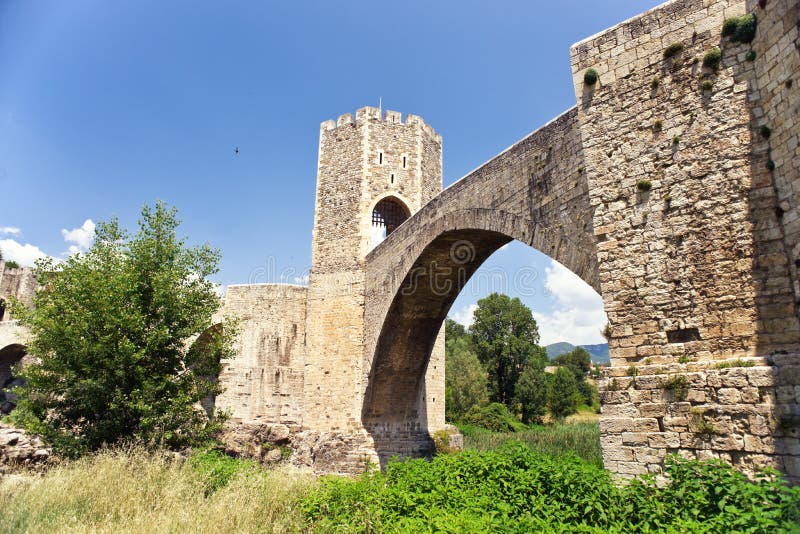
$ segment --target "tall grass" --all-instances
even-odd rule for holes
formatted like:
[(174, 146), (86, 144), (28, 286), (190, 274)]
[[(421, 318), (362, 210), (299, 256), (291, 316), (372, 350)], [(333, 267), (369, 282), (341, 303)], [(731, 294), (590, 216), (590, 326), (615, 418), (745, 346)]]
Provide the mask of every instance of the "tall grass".
[(500, 449), (506, 442), (519, 441), (529, 446), (532, 450), (554, 456), (559, 456), (569, 453), (574, 453), (583, 459), (598, 466), (602, 466), (599, 426), (597, 423), (571, 423), (543, 426), (534, 426), (527, 430), (505, 433), (496, 433), (477, 427), (465, 425), (459, 427), (464, 436), (466, 450), (489, 451)]
[(25, 532), (125, 532), (142, 533), (165, 532), (219, 533), (224, 532), (290, 532), (303, 530), (303, 517), (297, 503), (316, 483), (311, 475), (287, 468), (262, 469), (250, 464), (243, 464), (224, 486), (208, 480), (208, 469), (199, 469), (191, 462), (180, 463), (161, 456), (134, 450), (130, 451), (107, 451), (51, 469), (45, 474), (10, 477), (0, 481), (0, 532), (8, 533)]

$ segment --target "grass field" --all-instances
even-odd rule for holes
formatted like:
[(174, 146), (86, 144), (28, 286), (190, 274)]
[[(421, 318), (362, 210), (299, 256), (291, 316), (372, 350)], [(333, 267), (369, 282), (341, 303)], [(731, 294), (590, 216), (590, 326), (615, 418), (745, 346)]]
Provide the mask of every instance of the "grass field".
[(570, 424), (556, 424), (544, 426), (536, 426), (524, 431), (505, 433), (493, 433), (478, 427), (464, 426), (460, 427), (464, 436), (465, 448), (469, 450), (484, 451), (496, 450), (506, 443), (512, 441), (519, 441), (529, 446), (532, 450), (555, 456), (574, 453), (586, 461), (598, 465), (602, 466), (599, 426), (595, 421)]

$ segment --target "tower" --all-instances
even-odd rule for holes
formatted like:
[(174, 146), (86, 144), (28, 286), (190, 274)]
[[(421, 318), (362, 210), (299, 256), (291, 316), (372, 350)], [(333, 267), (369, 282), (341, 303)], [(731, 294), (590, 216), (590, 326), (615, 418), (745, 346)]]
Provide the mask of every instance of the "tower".
[(325, 431), (357, 431), (361, 429), (362, 386), (366, 380), (364, 365), (365, 258), (373, 247), (442, 190), (442, 139), (418, 116), (408, 115), (403, 122), (401, 113), (366, 107), (357, 110), (355, 120), (351, 114), (340, 115), (336, 123), (330, 120), (321, 123), (312, 253), (312, 261), (307, 302), (306, 359), (304, 378), (304, 426)]

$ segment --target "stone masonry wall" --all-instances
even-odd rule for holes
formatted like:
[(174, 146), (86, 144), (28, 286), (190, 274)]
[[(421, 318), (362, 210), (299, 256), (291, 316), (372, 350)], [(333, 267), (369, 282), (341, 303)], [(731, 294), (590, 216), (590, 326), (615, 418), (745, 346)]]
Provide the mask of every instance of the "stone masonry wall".
[[(362, 387), (361, 381), (364, 349), (365, 257), (370, 248), (372, 209), (381, 198), (393, 196), (401, 200), (413, 214), (441, 190), (441, 138), (417, 116), (409, 115), (404, 122), (401, 113), (366, 107), (358, 110), (355, 118), (350, 114), (341, 115), (336, 122), (328, 121), (321, 124), (320, 137), (312, 267), (309, 283), (304, 423), (310, 428), (335, 431), (357, 432), (361, 429)], [(440, 386), (431, 382), (431, 388), (443, 388), (443, 377), (431, 376)], [(443, 344), (439, 345), (436, 356), (443, 360)]]
[[(597, 239), (600, 286), (611, 328), (611, 375), (601, 386), (603, 451), (606, 468), (628, 475), (660, 471), (665, 455), (672, 452), (699, 458), (719, 456), (751, 474), (756, 464), (774, 465), (796, 479), (800, 474), (798, 439), (797, 351), (800, 340), (791, 272), (792, 218), (782, 217), (777, 190), (784, 196), (798, 183), (794, 174), (782, 185), (768, 168), (769, 148), (760, 132), (764, 111), (758, 107), (759, 87), (770, 87), (772, 100), (764, 106), (775, 108), (775, 83), (762, 78), (781, 78), (796, 59), (777, 57), (788, 49), (785, 39), (760, 24), (754, 48), (764, 48), (762, 64), (746, 60), (750, 45), (735, 44), (720, 35), (724, 20), (755, 8), (743, 1), (677, 0), (666, 4), (575, 45), (570, 52)], [(796, 147), (787, 116), (782, 136), (784, 161)], [(705, 54), (716, 47), (723, 53), (719, 71), (702, 66)], [(599, 73), (599, 82), (592, 87), (584, 83), (584, 72), (591, 67)], [(667, 58), (663, 51), (677, 42), (683, 46), (678, 54)], [(758, 45), (763, 35), (771, 45)]]
[(306, 302), (307, 288), (300, 286), (275, 284), (229, 285), (224, 302), (224, 314), (239, 319), (240, 333), (236, 343), (237, 358), (225, 363), (219, 379), (225, 391), (216, 398), (216, 406), (223, 410), (230, 410), (233, 422), (299, 424), (302, 419), (303, 381), (305, 351)]
[[(6, 262), (0, 260), (0, 299), (8, 301), (9, 297), (14, 297), (20, 300), (27, 305), (31, 304), (34, 292), (37, 285), (36, 278), (33, 269), (27, 268), (11, 268), (7, 266)], [(8, 321), (13, 320), (13, 316), (7, 306), (2, 321)]]

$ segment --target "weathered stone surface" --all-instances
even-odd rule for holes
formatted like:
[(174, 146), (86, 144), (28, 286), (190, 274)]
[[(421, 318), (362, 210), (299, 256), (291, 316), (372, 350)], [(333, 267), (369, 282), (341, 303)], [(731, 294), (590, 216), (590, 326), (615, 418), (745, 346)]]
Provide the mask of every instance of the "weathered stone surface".
[(49, 461), (52, 455), (52, 450), (37, 436), (31, 435), (22, 430), (0, 423), (0, 474), (21, 467), (32, 467), (44, 465)]

